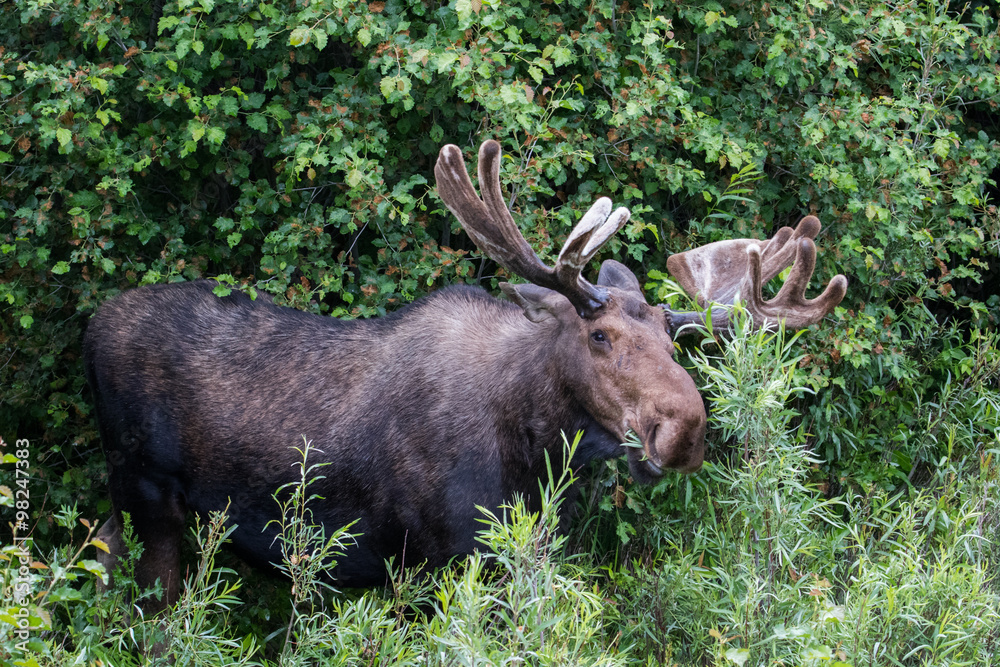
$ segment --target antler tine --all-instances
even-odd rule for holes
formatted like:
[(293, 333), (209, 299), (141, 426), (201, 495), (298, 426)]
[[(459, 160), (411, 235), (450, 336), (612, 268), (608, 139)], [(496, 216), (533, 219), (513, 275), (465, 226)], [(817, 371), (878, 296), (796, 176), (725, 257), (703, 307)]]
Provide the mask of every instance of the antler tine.
[[(597, 200), (574, 228), (559, 254), (554, 270), (561, 284), (569, 286), (576, 285), (591, 295), (593, 303), (585, 305), (585, 310), (592, 312), (606, 301), (607, 292), (603, 287), (595, 286), (582, 278), (582, 271), (600, 248), (623, 226), (630, 216), (630, 210), (621, 206), (612, 213), (612, 204), (610, 199), (603, 197)], [(581, 316), (588, 317), (581, 311)]]
[(761, 243), (762, 269), (763, 285), (768, 282), (786, 268), (792, 265), (795, 261), (797, 249), (797, 241), (804, 238), (815, 239), (822, 226), (817, 217), (811, 215), (802, 218), (794, 230), (789, 227), (781, 227), (771, 240)]
[[(804, 328), (822, 319), (838, 305), (846, 293), (847, 279), (842, 275), (835, 276), (821, 295), (813, 299), (806, 299), (805, 292), (815, 267), (816, 247), (813, 240), (821, 229), (819, 219), (808, 215), (793, 229), (786, 227), (780, 229), (770, 241), (760, 242), (750, 239), (738, 239), (714, 243), (669, 257), (667, 262), (670, 273), (703, 307), (710, 303), (721, 305), (723, 313), (713, 312), (713, 327), (729, 326), (729, 308), (737, 298), (743, 299), (757, 326), (770, 326), (782, 320), (788, 328)], [(762, 286), (790, 265), (792, 270), (776, 296), (766, 302), (762, 296)], [(668, 310), (674, 334), (684, 324), (703, 322), (705, 317), (692, 313), (675, 313)]]
[(753, 282), (751, 289), (754, 299), (750, 309), (755, 319), (763, 325), (775, 324), (780, 320), (784, 320), (786, 328), (801, 329), (819, 321), (833, 310), (846, 295), (847, 278), (840, 274), (836, 275), (818, 297), (808, 300), (804, 294), (815, 269), (816, 247), (811, 237), (800, 237), (795, 244), (796, 255), (789, 275), (777, 294), (770, 301), (764, 301), (761, 295), (761, 288), (764, 283), (761, 279), (761, 258), (754, 248), (750, 248), (751, 275)]
[[(497, 220), (476, 193), (470, 180), (460, 148), (450, 144), (441, 148), (435, 169), (438, 191), (445, 204), (456, 217), (477, 246), (488, 256), (512, 272), (538, 284), (548, 286), (545, 282), (553, 280), (552, 271), (539, 260), (517, 228), (509, 214)], [(499, 145), (492, 141), (483, 143), (480, 152), (480, 182), (491, 173), (498, 182)], [(496, 155), (493, 160), (483, 155), (493, 151)]]
[[(607, 291), (586, 281), (581, 275), (583, 269), (596, 252), (613, 234), (617, 232), (629, 217), (629, 209), (621, 208), (609, 217), (612, 205), (610, 200), (602, 197), (597, 200), (574, 228), (564, 245), (553, 269), (546, 268), (546, 275), (539, 280), (523, 273), (519, 274), (535, 283), (563, 293), (573, 304), (581, 317), (589, 317), (607, 301)], [(500, 190), (499, 170), (501, 151), (499, 144), (493, 140), (482, 143), (479, 155), (479, 179), (484, 201), (494, 220), (514, 232), (537, 261), (537, 257), (524, 240), (507, 208)], [(549, 275), (555, 276), (555, 283), (550, 282)]]
[(586, 281), (581, 275), (582, 270), (597, 251), (629, 219), (628, 209), (620, 208), (611, 215), (611, 201), (605, 198), (599, 199), (572, 231), (554, 267), (547, 267), (540, 261), (521, 234), (507, 208), (500, 190), (499, 174), (501, 150), (497, 142), (490, 140), (481, 145), (479, 153), (479, 180), (484, 199), (477, 196), (467, 173), (460, 149), (452, 144), (442, 148), (435, 169), (439, 193), (446, 204), (482, 251), (511, 271), (537, 285), (555, 290), (567, 297), (582, 317), (590, 317), (606, 303), (607, 291)]

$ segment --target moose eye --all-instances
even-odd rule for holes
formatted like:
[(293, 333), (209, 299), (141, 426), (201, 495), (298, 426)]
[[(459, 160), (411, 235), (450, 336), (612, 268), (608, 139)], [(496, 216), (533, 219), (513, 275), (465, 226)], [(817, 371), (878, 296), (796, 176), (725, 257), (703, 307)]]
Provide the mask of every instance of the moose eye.
[(591, 333), (590, 337), (593, 342), (600, 344), (604, 344), (608, 342), (606, 334), (602, 330), (598, 330)]

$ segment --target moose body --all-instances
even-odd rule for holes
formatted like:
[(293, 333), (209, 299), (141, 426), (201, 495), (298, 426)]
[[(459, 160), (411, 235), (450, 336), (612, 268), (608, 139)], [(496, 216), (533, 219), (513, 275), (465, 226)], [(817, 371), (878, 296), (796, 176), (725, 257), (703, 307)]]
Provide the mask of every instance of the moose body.
[[(562, 453), (560, 432), (587, 432), (574, 464), (620, 454), (619, 440), (598, 425), (574, 397), (573, 381), (561, 369), (573, 367), (555, 319), (541, 326), (526, 319), (520, 308), (472, 287), (449, 287), (379, 320), (343, 321), (282, 307), (235, 292), (222, 299), (213, 294), (214, 283), (202, 281), (133, 289), (105, 305), (89, 325), (86, 340), (88, 377), (98, 399), (98, 418), (109, 464), (113, 505), (128, 511), (147, 549), (160, 554), (175, 551), (187, 510), (203, 513), (229, 507), (235, 547), (246, 559), (260, 563), (280, 561), (265, 524), (278, 517), (273, 490), (296, 477), (303, 437), (313, 443), (313, 462), (327, 462), (311, 490), (324, 498), (311, 505), (316, 518), (332, 529), (358, 520), (351, 530), (361, 535), (333, 574), (345, 586), (369, 586), (385, 581), (384, 559), (441, 566), (453, 555), (473, 552), (479, 506), (495, 508), (518, 493), (531, 498), (545, 474), (545, 451), (557, 462)], [(675, 380), (694, 384), (678, 366)], [(684, 465), (701, 463), (696, 450)], [(157, 567), (158, 577), (175, 569)]]
[[(642, 447), (626, 449), (631, 476), (639, 482), (655, 482), (667, 468), (691, 473), (702, 465), (707, 413), (692, 379), (673, 358), (673, 337), (682, 324), (701, 321), (702, 313), (677, 313), (646, 303), (637, 278), (619, 262), (605, 260), (595, 285), (581, 277), (585, 265), (628, 218), (628, 210), (611, 211), (610, 200), (600, 199), (572, 231), (553, 268), (542, 264), (519, 232), (499, 193), (499, 145), (488, 141), (480, 148), (479, 173), (482, 199), (475, 193), (458, 147), (443, 148), (435, 170), (441, 197), (484, 252), (530, 284), (500, 286), (511, 301), (502, 301), (474, 287), (448, 287), (380, 320), (342, 321), (285, 308), (235, 292), (220, 299), (208, 281), (145, 287), (128, 291), (103, 305), (89, 324), (84, 343), (85, 368), (95, 400), (115, 511), (100, 533), (110, 547), (109, 566), (124, 553), (122, 513), (127, 511), (145, 551), (136, 568), (136, 582), (146, 588), (161, 579), (167, 593), (163, 605), (176, 600), (180, 573), (179, 550), (186, 513), (225, 509), (237, 525), (232, 544), (248, 559), (262, 564), (280, 559), (269, 522), (280, 517), (272, 492), (297, 478), (303, 440), (310, 441), (323, 478), (314, 484), (313, 518), (331, 530), (355, 522), (351, 531), (360, 535), (331, 574), (343, 586), (369, 586), (386, 580), (384, 560), (437, 566), (475, 549), (480, 507), (495, 509), (519, 495), (535, 504), (547, 457), (556, 465), (564, 462), (562, 436), (585, 432), (572, 465), (623, 454), (620, 444), (632, 430)], [(704, 300), (744, 293), (764, 321), (788, 317), (803, 327), (827, 314), (841, 300), (847, 281), (839, 275), (815, 301), (803, 298), (814, 264), (818, 220), (806, 217), (794, 233), (786, 227), (769, 242), (728, 240), (674, 256), (684, 287)], [(760, 299), (761, 281), (796, 262), (784, 286), (772, 302)]]

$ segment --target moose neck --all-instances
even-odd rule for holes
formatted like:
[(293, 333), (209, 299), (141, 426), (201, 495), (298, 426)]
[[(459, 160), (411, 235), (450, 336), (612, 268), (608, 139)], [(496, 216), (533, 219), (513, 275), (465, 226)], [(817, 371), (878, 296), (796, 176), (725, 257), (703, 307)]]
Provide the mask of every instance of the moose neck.
[[(443, 290), (422, 301), (408, 312), (402, 312), (400, 332), (418, 330), (423, 332), (419, 340), (402, 336), (390, 346), (404, 357), (400, 365), (427, 376), (433, 384), (436, 398), (446, 405), (472, 404), (489, 407), (475, 413), (506, 430), (506, 437), (522, 442), (516, 455), (544, 461), (540, 448), (558, 447), (562, 429), (571, 439), (586, 415), (570, 389), (565, 370), (572, 361), (560, 341), (560, 324), (554, 320), (537, 323), (528, 320), (518, 306), (492, 297), (478, 289), (460, 287)], [(441, 365), (443, 358), (448, 360), (446, 368)]]
[[(493, 397), (498, 404), (509, 406), (510, 421), (520, 423), (524, 451), (520, 453), (526, 458), (544, 465), (543, 450), (548, 450), (554, 463), (561, 459), (562, 432), (571, 442), (579, 429), (607, 434), (587, 413), (575, 394), (567, 371), (575, 361), (569, 354), (560, 322), (551, 319), (538, 323), (527, 320), (519, 309), (509, 307), (491, 342), (496, 355), (490, 363), (490, 373), (506, 380), (492, 385), (492, 390), (498, 394)], [(616, 454), (601, 455), (595, 452), (583, 458), (605, 458)]]

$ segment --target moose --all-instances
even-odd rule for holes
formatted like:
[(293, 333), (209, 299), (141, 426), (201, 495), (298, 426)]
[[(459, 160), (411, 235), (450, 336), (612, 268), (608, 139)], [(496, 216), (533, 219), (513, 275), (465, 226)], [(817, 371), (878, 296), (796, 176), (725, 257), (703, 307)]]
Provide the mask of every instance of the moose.
[[(508, 300), (497, 299), (481, 288), (461, 285), (441, 289), (387, 316), (365, 321), (343, 321), (283, 307), (236, 292), (219, 298), (210, 280), (150, 286), (127, 291), (100, 306), (84, 337), (84, 359), (108, 467), (113, 514), (99, 534), (109, 547), (108, 570), (125, 552), (122, 514), (127, 512), (144, 551), (134, 571), (137, 585), (149, 588), (159, 579), (166, 592), (159, 609), (176, 602), (181, 575), (180, 548), (186, 515), (229, 508), (233, 546), (248, 562), (265, 565), (279, 559), (270, 522), (279, 512), (271, 493), (295, 478), (302, 456), (293, 448), (307, 438), (324, 466), (311, 507), (315, 518), (330, 528), (351, 524), (357, 538), (329, 574), (343, 587), (366, 587), (384, 583), (386, 559), (435, 567), (475, 549), (480, 507), (498, 508), (518, 494), (532, 503), (545, 476), (547, 454), (555, 464), (563, 459), (562, 433), (585, 432), (571, 465), (626, 455), (631, 476), (643, 484), (657, 481), (667, 469), (694, 472), (702, 466), (707, 412), (693, 380), (675, 360), (673, 338), (684, 325), (704, 321), (703, 312), (677, 312), (647, 303), (634, 273), (613, 259), (603, 262), (595, 284), (582, 276), (589, 261), (630, 217), (601, 197), (571, 232), (553, 267), (542, 262), (521, 234), (500, 193), (500, 144), (487, 140), (479, 150), (479, 198), (457, 145), (442, 147), (435, 169), (439, 195), (481, 251), (527, 283), (500, 285)], [(823, 319), (845, 295), (846, 279), (838, 275), (817, 299), (803, 296), (814, 269), (819, 221), (807, 216), (794, 231), (784, 227), (771, 241), (737, 240), (714, 243), (671, 257), (667, 266), (683, 287), (704, 303), (732, 304), (740, 297), (760, 324), (782, 320), (799, 328)], [(789, 266), (793, 267), (779, 293), (770, 302), (761, 298), (761, 285)], [(638, 436), (642, 448), (620, 446), (630, 430)]]

